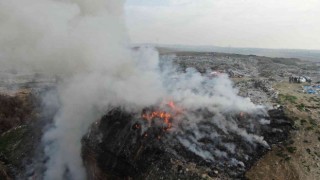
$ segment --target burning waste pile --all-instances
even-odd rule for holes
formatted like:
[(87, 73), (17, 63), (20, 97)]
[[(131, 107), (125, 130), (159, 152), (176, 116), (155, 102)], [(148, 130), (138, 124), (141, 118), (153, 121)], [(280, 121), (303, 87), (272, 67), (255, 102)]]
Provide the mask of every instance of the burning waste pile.
[[(161, 103), (157, 106), (148, 107), (134, 112), (129, 112), (121, 108), (115, 108), (111, 110), (91, 127), (90, 131), (83, 139), (83, 157), (88, 174), (91, 179), (99, 179), (99, 177), (118, 177), (149, 178), (200, 178), (203, 173), (216, 177), (242, 177), (247, 169), (270, 148), (270, 145), (285, 140), (292, 126), (290, 120), (286, 118), (282, 110), (270, 110), (268, 113), (264, 107), (255, 106), (250, 100), (237, 96), (237, 91), (232, 87), (232, 83), (225, 75), (215, 78), (206, 77), (192, 69), (188, 69), (186, 73), (180, 73), (174, 68), (162, 74), (168, 86), (168, 91), (172, 98)], [(180, 162), (180, 169), (188, 169), (186, 164), (193, 163), (200, 169), (206, 167), (207, 171), (199, 173), (182, 172), (175, 166), (175, 162)], [(172, 78), (168, 78), (168, 74), (174, 74)], [(222, 174), (216, 174), (212, 172), (219, 172)]]
[[(240, 177), (251, 163), (270, 147), (270, 144), (283, 140), (286, 136), (290, 123), (281, 112), (273, 112), (276, 118), (270, 117), (264, 108), (256, 106), (248, 99), (239, 96), (231, 81), (224, 75), (214, 78), (205, 76), (191, 68), (182, 73), (166, 59), (159, 60), (158, 52), (151, 48), (143, 48), (133, 51), (130, 47), (124, 24), (123, 12), (124, 0), (96, 0), (92, 1), (76, 0), (60, 1), (52, 0), (0, 1), (1, 26), (0, 33), (0, 60), (2, 67), (44, 74), (58, 79), (55, 91), (49, 91), (43, 97), (45, 107), (59, 108), (57, 112), (44, 130), (42, 140), (44, 169), (38, 172), (36, 167), (43, 167), (42, 162), (35, 161), (35, 172), (31, 172), (29, 178), (54, 180), (59, 179), (104, 179), (111, 177), (155, 178), (166, 177), (170, 178), (184, 174), (190, 179), (196, 174), (176, 173), (184, 170), (183, 165), (189, 163), (205, 168), (208, 173), (217, 170), (233, 177)], [(45, 108), (44, 111), (53, 111)]]

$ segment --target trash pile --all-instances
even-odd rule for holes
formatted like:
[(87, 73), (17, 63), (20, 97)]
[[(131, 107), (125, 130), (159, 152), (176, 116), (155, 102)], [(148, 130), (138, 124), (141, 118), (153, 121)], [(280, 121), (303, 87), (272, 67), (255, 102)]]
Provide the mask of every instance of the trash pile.
[(304, 86), (303, 87), (303, 92), (309, 94), (320, 94), (320, 84), (314, 84), (316, 85)]
[[(170, 57), (175, 63), (180, 65), (182, 70), (191, 67), (196, 68), (199, 72), (204, 73), (209, 70), (209, 71), (213, 71), (222, 70), (226, 73), (228, 73), (230, 77), (240, 78), (245, 77), (254, 77), (273, 78), (278, 80), (282, 80), (287, 77), (293, 74), (305, 74), (309, 75), (313, 77), (317, 72), (313, 70), (306, 70), (301, 68), (301, 60), (292, 58), (272, 58), (259, 56), (249, 55), (230, 54), (220, 53), (207, 53), (185, 52), (177, 52), (179, 53), (163, 54), (162, 58)], [(309, 62), (304, 62), (302, 63), (306, 64)]]
[(310, 77), (306, 76), (290, 76), (289, 79), (289, 83), (304, 83), (306, 82), (311, 83), (312, 81), (312, 79)]
[[(243, 178), (246, 170), (263, 155), (269, 150), (270, 145), (279, 143), (287, 139), (289, 132), (292, 128), (292, 121), (286, 117), (282, 109), (272, 110), (265, 117), (265, 113), (259, 112), (251, 114), (245, 113), (229, 113), (219, 119), (227, 123), (225, 127), (220, 123), (216, 123), (212, 118), (213, 114), (209, 114), (205, 111), (198, 111), (194, 113), (208, 119), (201, 122), (195, 126), (181, 125), (180, 130), (174, 130), (164, 131), (162, 127), (154, 125), (148, 126), (143, 125), (145, 121), (139, 113), (129, 113), (119, 108), (113, 110), (108, 113), (97, 123), (93, 124), (88, 134), (84, 137), (82, 142), (83, 146), (82, 152), (85, 165), (90, 179), (103, 179), (107, 178), (114, 179), (184, 179), (231, 178)], [(186, 120), (193, 117), (186, 117), (181, 120)]]
[(239, 95), (245, 97), (249, 97), (253, 103), (257, 104), (266, 105), (271, 105), (270, 100), (275, 99), (277, 99), (278, 95), (278, 93), (272, 86), (273, 80), (267, 79), (249, 79), (251, 80), (247, 80), (236, 82), (235, 85), (238, 89), (239, 87)]

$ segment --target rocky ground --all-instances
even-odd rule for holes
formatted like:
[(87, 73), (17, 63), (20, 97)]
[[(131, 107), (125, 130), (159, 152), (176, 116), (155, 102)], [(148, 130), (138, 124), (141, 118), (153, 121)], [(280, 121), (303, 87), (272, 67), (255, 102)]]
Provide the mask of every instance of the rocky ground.
[[(290, 125), (278, 122), (272, 126), (281, 126), (285, 127), (282, 131), (291, 133), (283, 138), (271, 140), (275, 136), (270, 136), (270, 141), (276, 141), (270, 151), (263, 151), (259, 157), (250, 163), (245, 173), (240, 176), (234, 176), (220, 168), (208, 166), (205, 162), (193, 155), (189, 154), (177, 145), (173, 146), (166, 144), (166, 141), (159, 141), (151, 143), (145, 140), (141, 141), (139, 146), (135, 143), (122, 152), (122, 159), (116, 158), (116, 160), (122, 162), (122, 166), (110, 163), (116, 150), (117, 144), (112, 148), (93, 137), (99, 137), (108, 142), (117, 137), (110, 136), (110, 132), (106, 130), (108, 123), (93, 124), (92, 130), (83, 140), (84, 145), (83, 154), (89, 177), (93, 179), (119, 179), (126, 177), (148, 179), (221, 179), (245, 178), (250, 179), (320, 179), (320, 149), (319, 145), (320, 137), (319, 119), (320, 111), (320, 99), (318, 95), (303, 94), (301, 84), (288, 84), (289, 75), (306, 75), (312, 77), (314, 81), (319, 81), (318, 66), (312, 62), (308, 62), (297, 59), (274, 58), (216, 53), (171, 52), (161, 54), (162, 61), (170, 61), (178, 65), (182, 71), (188, 68), (192, 67), (204, 74), (209, 72), (216, 71), (229, 74), (234, 82), (234, 86), (239, 89), (239, 95), (250, 98), (254, 103), (267, 106), (271, 109), (279, 106), (284, 113), (270, 112), (273, 117), (282, 117), (277, 119), (287, 119)], [(49, 119), (54, 112), (45, 115), (41, 113), (41, 104), (38, 100), (42, 92), (53, 87), (55, 80), (42, 77), (38, 74), (28, 74), (22, 75), (16, 72), (1, 72), (0, 89), (0, 179), (15, 179), (23, 177), (30, 177), (34, 179), (39, 179), (34, 171), (29, 171), (27, 167), (35, 162), (33, 157), (39, 156), (42, 130), (45, 125), (43, 119)], [(175, 151), (184, 152), (181, 156), (177, 157)], [(162, 147), (156, 151), (153, 147)], [(100, 134), (101, 127), (104, 133)], [(130, 137), (136, 137), (132, 133)], [(131, 158), (128, 162), (127, 156)]]

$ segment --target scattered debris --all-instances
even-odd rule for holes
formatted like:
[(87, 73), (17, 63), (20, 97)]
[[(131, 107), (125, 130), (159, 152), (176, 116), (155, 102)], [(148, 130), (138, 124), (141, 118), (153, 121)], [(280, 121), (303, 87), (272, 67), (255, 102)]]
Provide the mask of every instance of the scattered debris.
[(311, 83), (312, 81), (312, 79), (310, 77), (306, 76), (290, 76), (289, 79), (289, 83), (302, 83), (306, 82)]
[(308, 94), (319, 94), (320, 92), (320, 84), (313, 84), (315, 85), (303, 86), (303, 92), (307, 93)]

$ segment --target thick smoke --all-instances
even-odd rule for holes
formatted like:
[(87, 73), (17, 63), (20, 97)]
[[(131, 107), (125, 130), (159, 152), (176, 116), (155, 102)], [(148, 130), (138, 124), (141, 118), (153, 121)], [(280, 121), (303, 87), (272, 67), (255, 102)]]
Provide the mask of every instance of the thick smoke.
[[(137, 111), (149, 106), (156, 105), (163, 99), (173, 99), (180, 106), (192, 112), (203, 108), (215, 115), (212, 119), (213, 123), (226, 133), (237, 133), (250, 142), (265, 144), (261, 137), (251, 134), (237, 126), (237, 122), (223, 119), (228, 112), (251, 112), (257, 110), (256, 106), (247, 99), (237, 96), (237, 91), (233, 88), (230, 80), (225, 76), (212, 79), (201, 74), (192, 69), (187, 69), (186, 73), (177, 73), (177, 70), (164, 64), (160, 73), (159, 69), (158, 54), (153, 48), (143, 48), (139, 50), (131, 51), (124, 23), (123, 10), (124, 0), (118, 0), (12, 0), (0, 1), (0, 60), (3, 67), (42, 73), (50, 76), (59, 77), (58, 90), (60, 106), (59, 111), (54, 118), (53, 127), (44, 136), (45, 152), (49, 159), (46, 165), (45, 179), (62, 179), (66, 177), (79, 180), (86, 178), (81, 156), (81, 139), (93, 122), (97, 120), (112, 107), (121, 107), (129, 111)], [(181, 136), (181, 143), (202, 157), (213, 160), (214, 158), (211, 152), (200, 149), (195, 140)], [(198, 125), (203, 117), (194, 117), (190, 114), (189, 119), (180, 131), (193, 129), (197, 140), (202, 135)], [(227, 149), (231, 152), (235, 152), (235, 145), (226, 143)], [(225, 157), (226, 154), (217, 150), (215, 153)], [(209, 136), (218, 135), (213, 132)]]
[(46, 179), (60, 179), (66, 175), (78, 180), (86, 178), (83, 168), (81, 157), (81, 138), (87, 131), (90, 124), (96, 120), (111, 106), (121, 106), (130, 110), (155, 104), (163, 95), (157, 70), (157, 53), (150, 49), (145, 49), (146, 53), (141, 52), (134, 54), (130, 51), (122, 14), (124, 1), (120, 0), (96, 0), (92, 1), (80, 0), (66, 0), (62, 1), (50, 0), (31, 0), (25, 1), (11, 0), (0, 2), (0, 21), (1, 25), (0, 34), (0, 48), (2, 64), (19, 68), (23, 67), (31, 71), (39, 72), (60, 77), (62, 80), (59, 84), (58, 89), (61, 105), (60, 110), (54, 119), (54, 128), (45, 134), (43, 140), (46, 145), (45, 152), (50, 158), (47, 164)]
[(202, 74), (192, 68), (181, 69), (180, 65), (174, 66), (174, 56), (163, 56), (161, 63), (162, 74), (164, 80), (164, 86), (167, 87), (167, 92), (169, 96), (173, 97), (178, 107), (185, 108), (180, 121), (178, 116), (178, 121), (175, 125), (178, 132), (177, 139), (188, 149), (204, 159), (211, 162), (227, 162), (231, 165), (236, 167), (245, 168), (243, 161), (248, 160), (246, 155), (255, 151), (258, 146), (265, 148), (269, 148), (268, 144), (260, 134), (259, 130), (264, 124), (270, 122), (263, 118), (269, 117), (264, 107), (253, 104), (249, 98), (239, 97), (237, 89), (233, 87), (232, 81), (228, 78), (226, 74), (214, 75), (210, 74), (210, 69), (207, 73)]

